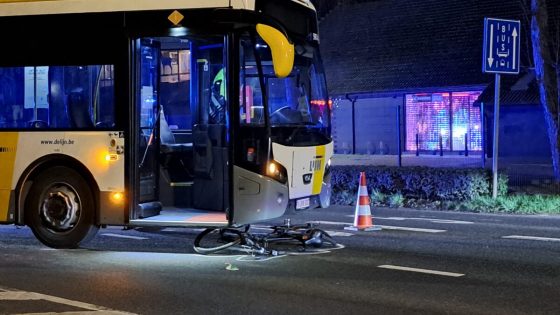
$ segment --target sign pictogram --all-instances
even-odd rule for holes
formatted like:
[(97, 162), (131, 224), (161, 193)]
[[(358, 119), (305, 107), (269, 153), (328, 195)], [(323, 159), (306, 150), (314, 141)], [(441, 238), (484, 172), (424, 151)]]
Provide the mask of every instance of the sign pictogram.
[(488, 73), (519, 74), (520, 46), (520, 21), (509, 20), (489, 18), (485, 18), (484, 25), (483, 63), (483, 72)]

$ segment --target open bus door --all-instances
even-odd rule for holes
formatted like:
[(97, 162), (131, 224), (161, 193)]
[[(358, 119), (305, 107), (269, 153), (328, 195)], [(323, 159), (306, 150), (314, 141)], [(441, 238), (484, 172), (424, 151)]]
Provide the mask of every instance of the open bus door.
[(195, 87), (196, 95), (195, 102), (197, 110), (193, 125), (194, 167), (193, 206), (199, 208), (225, 212), (229, 207), (229, 193), (228, 164), (228, 156), (229, 148), (226, 123), (226, 104), (227, 100), (226, 91), (226, 78), (224, 56), (224, 42), (207, 45), (192, 45), (194, 63)]
[[(130, 221), (131, 225), (174, 226), (225, 226), (229, 224), (226, 214), (229, 210), (229, 152), (231, 148), (227, 140), (226, 111), (226, 85), (224, 36), (209, 36), (204, 38), (164, 37), (143, 38), (136, 41), (136, 73), (134, 85), (136, 89), (136, 113), (135, 125), (139, 139), (135, 150), (137, 164), (134, 185), (136, 198)], [(179, 67), (189, 67), (187, 74), (178, 73), (174, 79), (166, 75), (174, 72)], [(176, 56), (178, 60), (167, 61), (169, 56)]]

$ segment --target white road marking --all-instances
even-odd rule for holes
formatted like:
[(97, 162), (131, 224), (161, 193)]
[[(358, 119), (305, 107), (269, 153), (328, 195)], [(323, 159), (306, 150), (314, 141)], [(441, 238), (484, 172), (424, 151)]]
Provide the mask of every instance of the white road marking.
[(309, 249), (308, 251), (298, 252), (291, 252), (287, 254), (290, 256), (296, 256), (311, 255), (315, 255), (329, 253), (334, 250), (344, 249), (346, 247), (342, 244), (336, 244), (336, 246), (331, 248), (329, 248)]
[(282, 255), (272, 256), (263, 256), (247, 255), (241, 256), (236, 259), (236, 261), (243, 262), (264, 262), (276, 259), (287, 257), (287, 255), (283, 254)]
[(403, 221), (407, 220), (428, 221), (433, 223), (450, 224), (473, 224), (475, 223), (471, 221), (449, 220), (443, 219), (429, 218), (407, 217), (386, 217), (374, 216), (374, 219), (388, 220)]
[[(113, 310), (104, 307), (95, 305), (48, 295), (32, 292), (12, 290), (4, 290), (0, 292), (0, 301), (4, 300), (9, 301), (43, 300), (55, 303), (84, 309), (86, 311), (55, 313), (58, 314), (100, 314), (98, 313), (106, 314), (123, 315), (127, 314), (129, 315), (134, 313), (122, 312)], [(52, 313), (25, 313), (28, 314), (54, 314)], [(18, 315), (24, 315), (23, 313)]]
[(334, 231), (326, 230), (326, 231), (330, 236), (334, 236), (345, 237), (353, 236), (354, 234), (346, 232)]
[(451, 220), (437, 219), (428, 219), (433, 223), (451, 224), (474, 224), (474, 222), (468, 221)]
[(380, 268), (395, 270), (405, 271), (421, 273), (439, 275), (443, 276), (456, 277), (461, 277), (465, 275), (465, 274), (456, 273), (425, 269), (415, 268), (391, 265), (381, 265), (377, 267)]
[[(379, 225), (375, 225), (381, 227), (382, 229), (391, 230), (397, 230), (412, 231), (416, 232), (435, 233), (440, 233), (445, 232), (448, 230), (431, 229), (415, 228), (405, 227), (395, 226)], [(328, 225), (347, 225), (349, 226), (353, 224), (349, 222), (322, 221), (312, 221), (311, 223), (321, 224)]]
[(139, 240), (146, 240), (150, 238), (145, 237), (134, 236), (124, 235), (109, 233), (104, 233), (100, 235), (106, 236), (118, 238), (132, 239)]
[(528, 240), (547, 241), (553, 241), (560, 242), (560, 238), (539, 237), (533, 236), (512, 235), (511, 235), (509, 236), (504, 236), (501, 238), (508, 239), (513, 239)]
[(351, 225), (354, 223), (350, 222), (344, 222), (326, 221), (312, 221), (308, 223), (316, 224), (331, 225)]
[(284, 252), (276, 256), (263, 256), (247, 255), (239, 256), (234, 260), (242, 262), (263, 262), (286, 257), (291, 256), (317, 255), (330, 253), (334, 250), (344, 249), (346, 247), (342, 244), (337, 244), (333, 247), (327, 248), (309, 248), (305, 251), (299, 252)]
[(177, 228), (167, 227), (169, 228), (165, 228), (161, 229), (161, 232), (187, 232), (185, 231), (194, 232), (201, 232), (205, 230), (205, 228), (190, 228), (187, 230), (184, 228)]
[(397, 226), (393, 226), (379, 225), (382, 229), (389, 230), (396, 230), (411, 231), (415, 232), (434, 233), (440, 233), (445, 232), (448, 230), (429, 229), (417, 228), (403, 227)]

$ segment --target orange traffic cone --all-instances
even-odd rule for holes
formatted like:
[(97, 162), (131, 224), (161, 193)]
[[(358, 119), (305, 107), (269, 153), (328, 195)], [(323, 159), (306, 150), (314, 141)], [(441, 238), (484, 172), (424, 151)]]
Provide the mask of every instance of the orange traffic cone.
[(354, 225), (350, 226), (344, 228), (347, 230), (359, 231), (357, 230), (368, 231), (381, 230), (381, 227), (373, 225), (373, 218), (371, 214), (370, 205), (370, 198), (367, 189), (365, 172), (360, 172), (360, 184), (358, 192), (357, 202), (355, 212)]

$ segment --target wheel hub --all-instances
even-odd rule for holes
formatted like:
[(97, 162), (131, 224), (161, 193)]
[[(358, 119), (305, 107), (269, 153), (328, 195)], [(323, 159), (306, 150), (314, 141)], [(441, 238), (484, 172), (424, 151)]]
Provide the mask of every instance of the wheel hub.
[(63, 185), (57, 185), (48, 189), (45, 194), (41, 206), (41, 217), (47, 224), (51, 228), (55, 230), (63, 231), (71, 229), (75, 225), (78, 220), (80, 212), (80, 203), (77, 193), (70, 187)]

